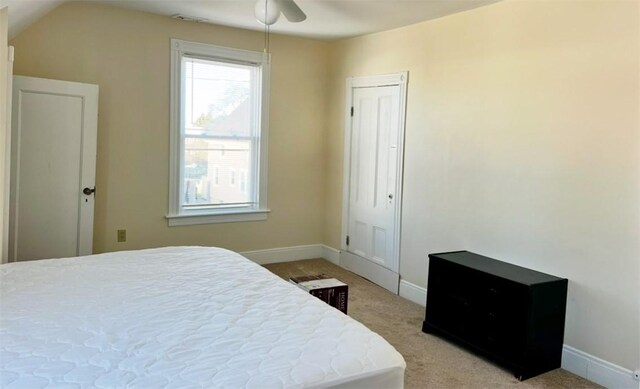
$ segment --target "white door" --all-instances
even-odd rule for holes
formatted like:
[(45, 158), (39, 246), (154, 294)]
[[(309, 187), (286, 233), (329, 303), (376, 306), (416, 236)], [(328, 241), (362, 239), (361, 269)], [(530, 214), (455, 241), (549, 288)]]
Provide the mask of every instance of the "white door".
[(92, 253), (97, 126), (98, 86), (71, 82), (16, 76), (13, 83), (11, 192), (10, 239), (10, 258), (14, 261), (87, 255)]
[(400, 83), (385, 85), (371, 85), (353, 86), (351, 92), (350, 133), (347, 156), (349, 158), (345, 248), (345, 266), (396, 293), (399, 280), (399, 207), (402, 147), (404, 123), (404, 114), (402, 93), (404, 88)]

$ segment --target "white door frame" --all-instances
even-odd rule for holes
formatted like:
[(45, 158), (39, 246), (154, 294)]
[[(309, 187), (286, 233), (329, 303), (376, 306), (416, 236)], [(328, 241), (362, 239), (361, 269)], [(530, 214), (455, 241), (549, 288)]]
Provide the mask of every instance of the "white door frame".
[[(346, 236), (348, 235), (348, 226), (350, 189), (351, 147), (352, 120), (351, 111), (353, 104), (353, 88), (381, 87), (386, 86), (398, 86), (400, 90), (399, 125), (399, 132), (397, 160), (397, 176), (395, 192), (394, 229), (393, 235), (394, 243), (394, 249), (393, 264), (391, 270), (394, 274), (383, 274), (389, 270), (373, 263), (378, 270), (364, 271), (370, 275), (370, 279), (397, 294), (397, 281), (399, 270), (402, 199), (404, 151), (405, 124), (406, 118), (406, 103), (408, 76), (408, 71), (384, 75), (347, 78), (346, 83), (344, 149), (343, 176), (343, 197), (341, 247), (343, 255), (341, 259), (341, 265), (346, 261), (357, 261), (356, 256), (347, 252)], [(373, 278), (379, 277), (380, 283)], [(396, 281), (390, 282), (393, 277)]]
[[(83, 101), (81, 147), (81, 168), (79, 193), (86, 187), (95, 188), (97, 145), (98, 103), (99, 89), (98, 85), (74, 82), (22, 76), (14, 76), (12, 90), (11, 164), (9, 231), (9, 262), (16, 262), (18, 235), (19, 176), (20, 170), (20, 145), (21, 141), (20, 126), (20, 106), (21, 92), (36, 90), (41, 93), (65, 96), (79, 97)], [(79, 213), (77, 247), (77, 256), (89, 255), (93, 253), (93, 228), (95, 199), (93, 195), (83, 212)], [(20, 81), (21, 87), (16, 89), (16, 81)], [(80, 201), (85, 198), (80, 195)]]
[(7, 263), (9, 260), (9, 225), (10, 203), (11, 152), (11, 141), (12, 127), (11, 123), (12, 109), (12, 96), (13, 74), (14, 50), (14, 46), (8, 46), (8, 58), (6, 80), (7, 86), (6, 105), (6, 119), (4, 153), (4, 181), (1, 183), (4, 196), (4, 202), (2, 208), (2, 223), (3, 223), (2, 249), (0, 263)]

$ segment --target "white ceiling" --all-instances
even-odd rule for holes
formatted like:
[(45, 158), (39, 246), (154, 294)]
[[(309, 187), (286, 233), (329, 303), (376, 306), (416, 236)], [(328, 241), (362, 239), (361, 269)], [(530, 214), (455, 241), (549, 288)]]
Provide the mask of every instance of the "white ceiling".
[[(499, 1), (500, 0), (296, 0), (296, 2), (307, 15), (307, 20), (301, 23), (290, 23), (283, 16), (271, 28), (271, 32), (323, 39), (339, 39), (387, 30), (420, 22), (467, 10)], [(169, 16), (180, 13), (189, 16), (207, 19), (210, 23), (256, 30), (262, 30), (263, 26), (256, 21), (254, 15), (255, 0), (83, 0), (97, 2)], [(9, 29), (10, 37), (14, 37), (26, 27), (59, 5), (70, 0), (9, 0)]]

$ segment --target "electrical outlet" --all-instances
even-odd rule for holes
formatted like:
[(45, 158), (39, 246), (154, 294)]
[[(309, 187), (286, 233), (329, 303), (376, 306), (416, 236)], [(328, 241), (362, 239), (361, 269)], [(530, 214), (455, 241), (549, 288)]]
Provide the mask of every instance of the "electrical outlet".
[(119, 229), (121, 230), (117, 230), (117, 242), (126, 242), (126, 229)]
[(635, 380), (640, 381), (640, 369), (638, 369), (633, 372), (633, 376)]

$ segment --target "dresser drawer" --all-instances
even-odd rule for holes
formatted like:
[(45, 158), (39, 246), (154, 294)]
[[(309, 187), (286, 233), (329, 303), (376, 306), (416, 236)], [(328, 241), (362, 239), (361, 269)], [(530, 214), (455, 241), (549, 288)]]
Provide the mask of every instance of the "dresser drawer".
[(503, 314), (504, 312), (513, 313), (523, 313), (527, 308), (529, 298), (528, 289), (518, 284), (449, 262), (435, 260), (430, 263), (428, 293), (435, 293), (439, 296), (445, 297), (473, 310), (485, 313)]
[(430, 265), (430, 271), (427, 298), (427, 304), (429, 308), (426, 313), (426, 320), (441, 328), (446, 328), (451, 334), (464, 338), (472, 335), (475, 327), (474, 318), (474, 300), (471, 293), (473, 276), (467, 269), (454, 266), (448, 263), (440, 261), (433, 261)]
[(519, 315), (512, 312), (487, 310), (489, 311), (476, 312), (476, 324), (473, 340), (478, 346), (490, 352), (507, 357), (518, 363), (525, 357), (524, 352), (526, 341), (526, 312), (521, 310)]
[(429, 291), (428, 301), (429, 310), (427, 311), (426, 320), (441, 328), (446, 328), (448, 332), (454, 335), (465, 339), (473, 335), (476, 326), (474, 313), (472, 308), (471, 301), (461, 294), (435, 288)]
[(426, 315), (426, 321), (440, 328), (446, 329), (449, 333), (486, 350), (519, 359), (526, 340), (523, 334), (526, 324), (527, 290), (516, 285), (454, 264), (433, 262), (434, 267), (430, 267), (430, 284), (428, 288), (428, 299)]

